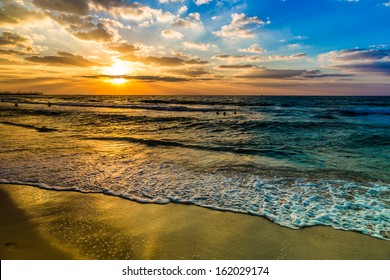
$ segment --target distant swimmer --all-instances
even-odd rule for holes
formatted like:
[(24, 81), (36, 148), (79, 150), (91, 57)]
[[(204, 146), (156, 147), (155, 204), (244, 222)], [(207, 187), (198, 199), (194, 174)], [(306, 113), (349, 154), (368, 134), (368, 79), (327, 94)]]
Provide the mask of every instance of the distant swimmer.
[(220, 114), (218, 110), (216, 113), (216, 115), (219, 115)]
[(235, 109), (234, 114), (235, 116), (237, 113)]
[(51, 103), (49, 101), (48, 103), (48, 107), (51, 107)]
[(18, 103), (16, 101), (15, 103), (15, 107), (18, 107)]
[(223, 115), (226, 116), (226, 112), (223, 112)]
[(2, 99), (2, 102), (4, 102), (4, 99)]

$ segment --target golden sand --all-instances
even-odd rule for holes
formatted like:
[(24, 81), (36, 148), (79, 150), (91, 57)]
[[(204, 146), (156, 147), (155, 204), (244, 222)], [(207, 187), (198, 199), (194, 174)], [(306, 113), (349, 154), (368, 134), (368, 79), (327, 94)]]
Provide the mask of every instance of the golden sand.
[(345, 231), (320, 226), (295, 230), (279, 226), (261, 217), (211, 210), (191, 205), (171, 204), (166, 205), (142, 204), (116, 197), (99, 194), (88, 194), (43, 190), (34, 187), (2, 184), (0, 188), (1, 215), (0, 220), (0, 258), (5, 259), (390, 259), (390, 242), (378, 239), (358, 233)]

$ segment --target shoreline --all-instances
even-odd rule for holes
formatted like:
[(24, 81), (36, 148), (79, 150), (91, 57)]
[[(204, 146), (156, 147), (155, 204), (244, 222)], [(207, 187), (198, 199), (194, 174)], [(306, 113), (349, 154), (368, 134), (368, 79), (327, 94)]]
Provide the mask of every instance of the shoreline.
[(35, 187), (10, 184), (0, 184), (1, 211), (6, 214), (0, 218), (0, 259), (161, 259), (329, 259), (390, 259), (390, 242), (352, 231), (336, 230), (330, 227), (320, 226), (308, 227), (295, 230), (280, 226), (263, 217), (224, 211), (217, 211), (192, 205), (170, 203), (165, 205), (153, 204), (143, 204), (114, 196), (102, 194), (47, 190)]

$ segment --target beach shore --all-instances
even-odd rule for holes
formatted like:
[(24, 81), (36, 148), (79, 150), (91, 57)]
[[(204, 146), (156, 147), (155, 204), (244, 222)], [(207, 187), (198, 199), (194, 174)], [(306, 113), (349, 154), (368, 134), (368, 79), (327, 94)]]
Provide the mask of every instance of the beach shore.
[(390, 259), (390, 242), (358, 233), (333, 229), (329, 227), (318, 226), (295, 230), (279, 226), (261, 217), (212, 210), (191, 205), (175, 204), (162, 205), (150, 204), (142, 204), (119, 198), (102, 194), (87, 194), (71, 192), (44, 190), (29, 186), (0, 184), (0, 256), (2, 260), (9, 259)]

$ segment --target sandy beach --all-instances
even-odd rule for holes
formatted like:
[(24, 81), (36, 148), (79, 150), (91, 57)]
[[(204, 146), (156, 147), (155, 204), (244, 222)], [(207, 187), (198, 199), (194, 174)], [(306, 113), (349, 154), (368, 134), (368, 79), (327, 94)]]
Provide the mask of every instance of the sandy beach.
[(338, 230), (321, 226), (294, 230), (279, 226), (261, 217), (212, 210), (190, 205), (172, 204), (165, 205), (141, 204), (119, 198), (101, 194), (87, 194), (44, 190), (29, 186), (0, 184), (1, 214), (0, 221), (1, 229), (0, 234), (1, 244), (0, 255), (1, 259), (390, 259), (390, 242), (353, 232)]

